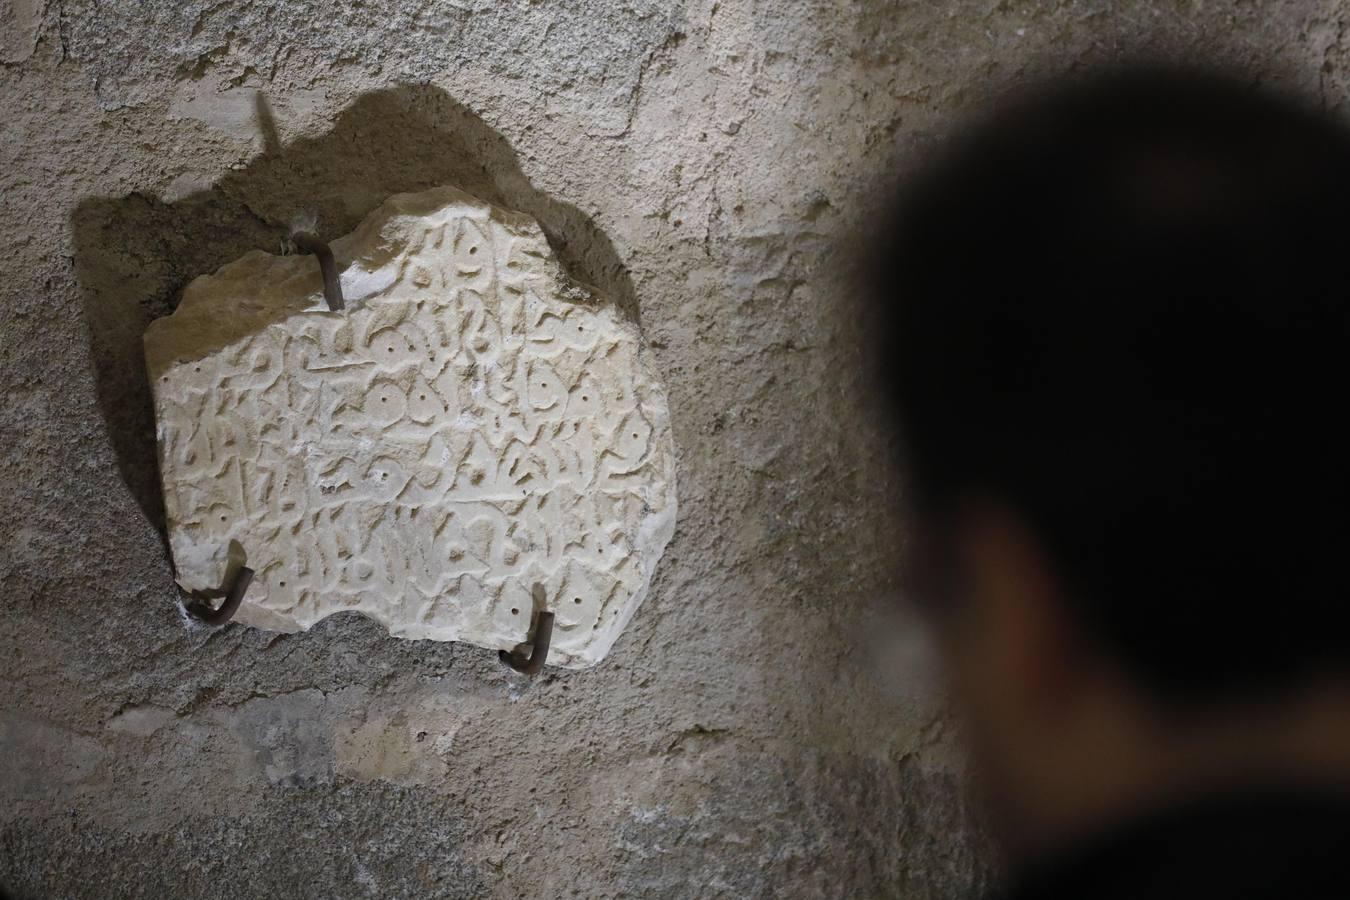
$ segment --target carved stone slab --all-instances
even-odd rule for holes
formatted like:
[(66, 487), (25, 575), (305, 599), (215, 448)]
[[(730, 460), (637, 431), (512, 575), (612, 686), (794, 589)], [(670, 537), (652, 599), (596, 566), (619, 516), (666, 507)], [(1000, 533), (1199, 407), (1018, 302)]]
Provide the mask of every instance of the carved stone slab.
[(633, 325), (587, 289), (567, 280), (535, 222), (446, 187), (390, 198), (353, 233), (332, 243), (348, 305), (344, 312), (328, 312), (316, 258), (252, 253), (189, 285), (175, 314), (152, 323), (144, 340), (157, 417), (159, 452), (172, 552), (180, 586), (191, 591), (221, 588), (233, 553), (257, 573), (235, 620), (277, 632), (305, 629), (332, 613), (352, 610), (376, 619), (398, 637), (464, 641), (505, 650), (525, 642), (534, 612), (531, 587), (543, 584), (546, 608), (556, 616), (549, 663), (581, 668), (601, 661), (641, 602), (676, 521), (674, 452), (665, 395)]

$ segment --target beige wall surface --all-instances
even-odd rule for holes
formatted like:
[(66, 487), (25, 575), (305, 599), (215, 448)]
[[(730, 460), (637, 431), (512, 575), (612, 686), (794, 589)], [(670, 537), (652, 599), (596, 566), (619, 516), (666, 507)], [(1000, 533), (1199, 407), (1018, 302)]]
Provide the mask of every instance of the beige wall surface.
[[(924, 665), (922, 638), (893, 611), (896, 490), (858, 359), (848, 261), (890, 182), (994, 89), (1136, 55), (1223, 61), (1342, 106), (1346, 83), (1346, 9), (1326, 2), (812, 0), (312, 2), (257, 0), (0, 0), (0, 454), (5, 491), (0, 548), (0, 881), (33, 896), (961, 897), (979, 892), (992, 869), (967, 807), (953, 725)], [(258, 248), (275, 253), (297, 221), (337, 238), (391, 194), (448, 184), (540, 220), (569, 271), (617, 300), (641, 329), (668, 393), (678, 470), (679, 523), (644, 604), (601, 666), (523, 679), (474, 646), (391, 639), (377, 624), (343, 613), (299, 635), (188, 626), (180, 614), (165, 545), (141, 335), (192, 279)]]

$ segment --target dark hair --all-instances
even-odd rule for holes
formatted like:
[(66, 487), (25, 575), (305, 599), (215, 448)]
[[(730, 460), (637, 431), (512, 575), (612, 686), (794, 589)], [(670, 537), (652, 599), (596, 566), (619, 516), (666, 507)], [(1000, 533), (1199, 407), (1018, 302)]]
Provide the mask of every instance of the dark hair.
[(895, 412), (912, 496), (919, 510), (940, 510), (971, 494), (1001, 502), (1027, 522), (1070, 589), (1068, 601), (1084, 630), (1148, 687), (1178, 699), (1284, 687), (1316, 671), (1345, 668), (1350, 659), (1350, 493), (1346, 390), (1350, 355), (1350, 137), (1342, 127), (1308, 106), (1217, 74), (1151, 69), (1116, 71), (1045, 89), (1012, 101), (951, 142), (902, 192), (897, 220), (876, 249), (872, 294), (884, 349), (883, 382)]

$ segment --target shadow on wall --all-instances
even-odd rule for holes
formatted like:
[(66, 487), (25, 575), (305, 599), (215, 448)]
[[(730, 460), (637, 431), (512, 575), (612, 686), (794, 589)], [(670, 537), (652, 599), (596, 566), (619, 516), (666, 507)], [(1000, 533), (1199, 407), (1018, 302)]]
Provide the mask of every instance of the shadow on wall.
[(121, 198), (91, 198), (80, 203), (73, 216), (76, 274), (81, 292), (99, 403), (123, 478), (150, 521), (163, 531), (164, 511), (157, 470), (154, 419), (141, 339), (150, 320), (172, 313), (185, 285), (254, 249), (279, 253), (291, 226), (298, 221), (314, 221), (320, 238), (330, 241), (349, 232), (389, 195), (449, 184), (492, 203), (527, 213), (539, 221), (561, 263), (573, 278), (596, 287), (635, 322), (639, 316), (631, 279), (608, 238), (579, 209), (540, 193), (528, 182), (508, 141), (468, 109), (434, 86), (406, 86), (364, 95), (342, 113), (331, 132), (281, 146), (266, 102), (258, 95), (258, 122), (267, 145), (264, 153), (243, 169), (229, 173), (209, 189), (170, 203), (137, 193)]

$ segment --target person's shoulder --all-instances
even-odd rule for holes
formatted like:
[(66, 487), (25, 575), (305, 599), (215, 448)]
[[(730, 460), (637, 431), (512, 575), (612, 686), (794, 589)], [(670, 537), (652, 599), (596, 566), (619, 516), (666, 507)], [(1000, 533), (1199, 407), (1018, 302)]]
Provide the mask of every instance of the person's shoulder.
[(1101, 900), (1241, 898), (1245, 900), (1347, 900), (1350, 890), (1350, 789), (1317, 790), (1280, 788), (1252, 790), (1197, 799), (1124, 822), (1067, 847), (1014, 876), (992, 900)]

